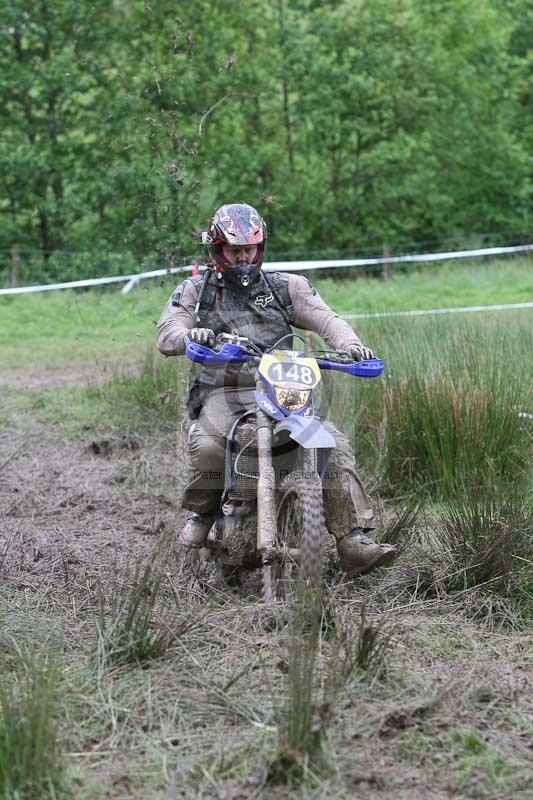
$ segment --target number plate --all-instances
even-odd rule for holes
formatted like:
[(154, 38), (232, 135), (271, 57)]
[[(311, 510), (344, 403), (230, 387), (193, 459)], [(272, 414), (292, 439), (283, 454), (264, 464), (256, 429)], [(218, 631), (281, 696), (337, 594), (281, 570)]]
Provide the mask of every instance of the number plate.
[(269, 384), (274, 385), (291, 387), (301, 389), (312, 389), (320, 382), (321, 376), (316, 359), (301, 357), (291, 351), (277, 351), (277, 354), (263, 354), (259, 367), (259, 373)]

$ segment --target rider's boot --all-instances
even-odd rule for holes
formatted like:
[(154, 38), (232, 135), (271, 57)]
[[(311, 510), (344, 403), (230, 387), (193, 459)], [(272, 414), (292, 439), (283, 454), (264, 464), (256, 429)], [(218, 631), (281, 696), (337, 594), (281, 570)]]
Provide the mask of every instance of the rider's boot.
[(188, 548), (192, 548), (196, 549), (204, 546), (211, 528), (215, 519), (214, 515), (194, 512), (189, 516), (185, 525), (178, 538), (180, 544)]
[(376, 567), (388, 565), (393, 561), (397, 554), (397, 549), (394, 545), (377, 543), (365, 534), (361, 528), (355, 528), (337, 541), (337, 549), (341, 566), (343, 570), (352, 576), (365, 574)]

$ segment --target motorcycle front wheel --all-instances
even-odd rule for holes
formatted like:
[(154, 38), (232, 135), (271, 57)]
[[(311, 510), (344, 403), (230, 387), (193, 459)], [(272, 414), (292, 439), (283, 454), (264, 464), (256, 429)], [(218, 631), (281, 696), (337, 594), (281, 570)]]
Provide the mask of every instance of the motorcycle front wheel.
[(299, 580), (308, 589), (316, 593), (320, 592), (322, 577), (322, 543), (325, 527), (322, 497), (322, 487), (319, 476), (305, 478), (290, 475), (282, 481), (278, 491), (277, 516), (276, 556), (272, 563), (263, 566), (263, 595), (266, 602), (289, 601), (296, 596)]

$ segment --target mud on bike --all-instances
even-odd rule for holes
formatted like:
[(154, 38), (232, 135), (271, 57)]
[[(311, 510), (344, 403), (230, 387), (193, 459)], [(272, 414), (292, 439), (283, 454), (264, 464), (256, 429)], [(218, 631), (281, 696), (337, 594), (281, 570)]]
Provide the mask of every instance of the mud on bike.
[(186, 356), (207, 370), (220, 368), (228, 364), (247, 364), (254, 370), (256, 407), (238, 415), (227, 436), (224, 492), (219, 516), (210, 533), (206, 544), (227, 579), (243, 569), (262, 568), (264, 601), (290, 600), (299, 577), (312, 589), (319, 590), (322, 578), (322, 544), (325, 525), (321, 479), (325, 472), (330, 451), (335, 447), (335, 440), (315, 411), (317, 390), (323, 370), (334, 370), (356, 377), (377, 377), (383, 372), (383, 361), (377, 359), (355, 362), (348, 354), (326, 351), (307, 351), (303, 337), (292, 335), (293, 340), (301, 340), (304, 348), (300, 351), (282, 348), (284, 337), (270, 350), (263, 353), (249, 340), (238, 335), (220, 334), (213, 348), (186, 339)]

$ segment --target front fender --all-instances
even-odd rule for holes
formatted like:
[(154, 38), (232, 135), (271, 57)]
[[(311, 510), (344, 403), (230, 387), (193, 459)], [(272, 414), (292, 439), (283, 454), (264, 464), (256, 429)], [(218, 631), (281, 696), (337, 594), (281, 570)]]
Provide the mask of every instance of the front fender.
[(307, 449), (330, 449), (336, 447), (335, 439), (329, 431), (327, 431), (320, 419), (316, 417), (305, 417), (297, 415), (292, 415), (284, 419), (277, 424), (274, 429), (274, 435), (284, 431), (288, 431), (291, 438), (303, 447)]

